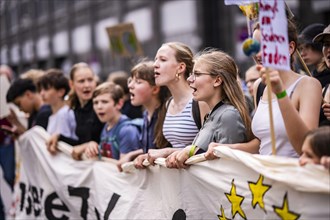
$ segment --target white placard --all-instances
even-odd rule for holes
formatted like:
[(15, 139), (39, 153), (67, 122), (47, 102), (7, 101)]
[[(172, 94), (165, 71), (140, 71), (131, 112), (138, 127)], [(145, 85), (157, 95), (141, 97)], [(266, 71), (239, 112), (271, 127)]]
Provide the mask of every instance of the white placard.
[(225, 5), (245, 5), (253, 3), (256, 3), (260, 0), (225, 0)]
[(259, 5), (259, 18), (261, 34), (261, 42), (262, 58), (262, 62), (265, 67), (269, 67), (277, 69), (290, 70), (290, 61), (289, 46), (287, 24), (287, 19), (285, 13), (285, 2), (282, 0), (275, 0), (271, 1), (267, 0), (260, 0)]

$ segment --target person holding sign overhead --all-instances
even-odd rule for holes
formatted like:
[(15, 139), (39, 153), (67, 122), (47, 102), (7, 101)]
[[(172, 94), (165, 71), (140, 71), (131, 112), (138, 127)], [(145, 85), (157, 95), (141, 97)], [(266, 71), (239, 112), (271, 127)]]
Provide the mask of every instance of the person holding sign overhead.
[[(278, 68), (266, 68), (264, 64), (269, 64), (264, 56), (265, 53), (262, 49), (254, 58), (257, 62), (257, 68), (261, 74), (261, 78), (254, 83), (255, 103), (257, 107), (255, 115), (252, 121), (252, 130), (256, 138), (247, 143), (227, 145), (232, 148), (254, 153), (259, 153), (263, 155), (270, 155), (275, 153), (272, 149), (273, 140), (276, 141), (275, 147), (276, 155), (297, 158), (302, 154), (302, 146), (305, 135), (311, 130), (317, 128), (322, 97), (321, 94), (321, 84), (314, 78), (300, 75), (292, 70), (282, 70), (281, 66)], [(271, 100), (273, 116), (275, 138), (272, 139), (269, 113), (270, 107), (268, 103), (267, 85), (261, 95), (260, 102), (257, 93), (259, 85), (266, 82), (267, 74), (269, 74), (269, 79), (271, 87)], [(288, 29), (290, 64), (294, 61), (292, 59), (297, 47), (297, 32), (295, 24), (290, 20), (288, 20)], [(261, 33), (263, 29), (257, 26), (253, 34), (253, 38), (262, 44), (264, 33)], [(213, 148), (220, 145), (215, 143), (211, 143), (205, 157), (208, 159), (214, 159)], [(286, 55), (282, 50), (280, 53)]]

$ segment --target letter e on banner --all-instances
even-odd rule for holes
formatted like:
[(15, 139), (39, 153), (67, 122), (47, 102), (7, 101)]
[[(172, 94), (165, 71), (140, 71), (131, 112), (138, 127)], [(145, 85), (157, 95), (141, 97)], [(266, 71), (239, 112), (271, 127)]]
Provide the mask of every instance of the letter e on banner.
[(286, 70), (290, 70), (290, 61), (289, 46), (287, 26), (287, 19), (285, 13), (285, 5), (284, 0), (259, 0), (259, 17), (261, 36), (262, 62), (265, 67), (271, 67), (277, 69)]

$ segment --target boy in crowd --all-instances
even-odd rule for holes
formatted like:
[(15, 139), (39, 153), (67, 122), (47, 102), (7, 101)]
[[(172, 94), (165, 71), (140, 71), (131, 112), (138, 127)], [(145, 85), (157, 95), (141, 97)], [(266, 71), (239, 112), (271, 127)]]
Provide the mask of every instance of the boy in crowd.
[(124, 94), (123, 90), (120, 86), (110, 82), (105, 82), (96, 88), (93, 95), (93, 107), (100, 121), (106, 123), (101, 133), (99, 145), (95, 144), (90, 144), (85, 150), (87, 157), (91, 158), (97, 155), (119, 160), (122, 157), (128, 153), (139, 148), (139, 140), (140, 132), (137, 126), (132, 123), (128, 117), (120, 112), (124, 102)]
[[(50, 106), (44, 104), (40, 95), (37, 91), (37, 87), (36, 86), (31, 79), (21, 79), (19, 78), (12, 83), (7, 93), (6, 97), (7, 103), (11, 102), (18, 106), (20, 110), (28, 114), (29, 114), (28, 123), (28, 129), (36, 125), (38, 125), (46, 129), (48, 124), (48, 119), (52, 112)], [(11, 113), (7, 118), (13, 126), (11, 127), (1, 127), (13, 133), (16, 137), (20, 135), (26, 131), (26, 128), (19, 122), (17, 116), (12, 110)]]

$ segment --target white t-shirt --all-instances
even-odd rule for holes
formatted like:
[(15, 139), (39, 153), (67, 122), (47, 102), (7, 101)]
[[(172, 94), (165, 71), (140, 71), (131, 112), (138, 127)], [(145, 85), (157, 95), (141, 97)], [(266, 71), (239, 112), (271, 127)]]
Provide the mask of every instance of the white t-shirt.
[(57, 113), (51, 115), (48, 120), (47, 132), (51, 134), (61, 134), (67, 137), (78, 140), (78, 138), (75, 133), (76, 127), (76, 123), (74, 113), (72, 109), (71, 109), (66, 105), (65, 105), (60, 109), (56, 112)]

